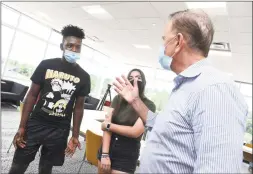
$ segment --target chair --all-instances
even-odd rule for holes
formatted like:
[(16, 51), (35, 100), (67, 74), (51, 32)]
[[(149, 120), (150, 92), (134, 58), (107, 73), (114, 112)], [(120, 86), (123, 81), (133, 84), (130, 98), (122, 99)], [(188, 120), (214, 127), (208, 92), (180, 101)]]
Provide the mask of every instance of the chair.
[[(24, 102), (20, 101), (20, 110), (19, 108), (20, 112), (20, 118), (21, 118), (23, 107), (23, 103)], [(12, 141), (8, 149), (7, 153), (9, 153), (10, 150), (13, 143)]]
[(1, 102), (5, 102), (8, 103), (16, 105), (14, 106), (18, 106), (21, 104), (18, 102), (22, 101), (28, 90), (28, 87), (18, 83), (12, 81), (4, 80), (0, 80), (4, 82), (5, 83), (1, 84)]
[(80, 171), (84, 162), (87, 162), (91, 164), (92, 165), (98, 166), (98, 162), (97, 157), (98, 150), (100, 147), (102, 143), (102, 136), (96, 134), (89, 130), (87, 130), (86, 133), (86, 148), (84, 156), (83, 161), (79, 169), (78, 173), (80, 173)]
[(85, 98), (84, 109), (95, 110), (96, 110), (97, 106), (99, 103), (99, 99), (93, 98), (95, 97), (88, 96), (86, 97)]

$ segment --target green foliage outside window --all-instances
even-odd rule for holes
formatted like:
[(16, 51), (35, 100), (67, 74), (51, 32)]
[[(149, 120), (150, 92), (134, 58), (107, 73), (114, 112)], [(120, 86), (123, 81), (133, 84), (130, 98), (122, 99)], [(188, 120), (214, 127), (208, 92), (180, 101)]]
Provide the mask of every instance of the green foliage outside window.
[(252, 140), (252, 112), (249, 112), (248, 117), (246, 124), (246, 132), (244, 136), (244, 140), (248, 143), (250, 143)]

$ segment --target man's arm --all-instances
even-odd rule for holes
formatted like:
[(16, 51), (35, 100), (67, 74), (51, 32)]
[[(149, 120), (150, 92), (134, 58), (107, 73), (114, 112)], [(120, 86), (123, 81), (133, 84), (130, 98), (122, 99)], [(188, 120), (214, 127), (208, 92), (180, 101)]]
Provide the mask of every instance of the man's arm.
[(154, 125), (157, 114), (148, 109), (148, 108), (140, 98), (139, 97), (135, 99), (134, 99), (132, 103), (131, 104), (132, 106), (138, 114), (145, 126), (150, 127), (152, 128)]
[(40, 91), (40, 85), (33, 83), (32, 83), (25, 98), (23, 102), (24, 102), (21, 116), (21, 120), (20, 123), (19, 128), (24, 129), (26, 128), (26, 124), (30, 114), (32, 111), (35, 103), (37, 99), (38, 95)]
[(72, 137), (78, 138), (79, 136), (80, 126), (82, 121), (84, 108), (84, 97), (82, 96), (78, 96), (80, 97), (77, 97), (75, 104), (73, 116), (73, 128)]
[(19, 128), (25, 129), (28, 118), (34, 107), (36, 101), (41, 89), (41, 85), (42, 86), (44, 82), (45, 72), (46, 61), (44, 60), (43, 62), (42, 60), (35, 70), (31, 78), (32, 83), (27, 93), (23, 102), (24, 102)]
[(87, 97), (90, 92), (91, 85), (90, 84), (90, 77), (88, 74), (86, 78), (85, 84), (81, 86), (80, 90), (78, 92), (73, 113), (73, 128), (72, 137), (77, 138), (77, 140), (79, 136), (80, 126), (82, 121), (84, 108), (84, 99), (86, 95)]
[(192, 114), (192, 123), (194, 135), (194, 142), (196, 157), (193, 173), (240, 173), (240, 169), (242, 162), (242, 148), (245, 126), (245, 120), (247, 112), (243, 98), (239, 96), (240, 94), (236, 92), (232, 86), (227, 84), (219, 84), (208, 87), (197, 96), (196, 102), (193, 106)]

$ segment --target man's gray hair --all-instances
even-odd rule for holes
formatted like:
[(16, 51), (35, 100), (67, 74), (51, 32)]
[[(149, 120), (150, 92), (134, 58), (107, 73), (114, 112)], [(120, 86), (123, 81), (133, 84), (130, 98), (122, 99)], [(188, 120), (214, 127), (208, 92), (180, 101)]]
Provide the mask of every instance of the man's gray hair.
[(190, 48), (195, 49), (203, 54), (203, 56), (207, 57), (209, 52), (210, 46), (213, 40), (214, 30), (212, 22), (208, 15), (203, 11), (198, 9), (186, 9), (188, 10), (180, 11), (176, 12), (170, 15), (170, 19), (172, 20), (172, 28), (175, 32), (180, 33), (184, 34), (183, 35), (186, 39), (187, 43)]

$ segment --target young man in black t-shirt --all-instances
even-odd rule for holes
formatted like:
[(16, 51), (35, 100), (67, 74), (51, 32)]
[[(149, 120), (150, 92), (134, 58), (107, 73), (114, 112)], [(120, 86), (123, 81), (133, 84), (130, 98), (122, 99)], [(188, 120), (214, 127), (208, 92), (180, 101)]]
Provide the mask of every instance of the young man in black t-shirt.
[[(16, 149), (9, 174), (23, 174), (26, 170), (30, 163), (34, 158), (41, 145), (42, 146), (39, 167), (39, 174), (51, 174), (53, 166), (63, 166), (65, 154), (71, 156), (73, 155), (77, 147), (80, 147), (80, 143), (78, 139), (80, 126), (82, 120), (84, 107), (84, 97), (90, 93), (90, 75), (82, 69), (76, 62), (80, 57), (80, 54), (82, 42), (85, 36), (83, 30), (75, 26), (69, 25), (62, 29), (63, 41), (61, 44), (61, 48), (63, 52), (63, 57), (61, 58), (50, 59), (44, 60), (39, 64), (31, 78), (32, 84), (25, 98), (24, 103), (21, 120), (18, 131), (15, 136), (13, 142)], [(73, 131), (72, 136), (67, 144), (67, 140), (69, 135), (72, 116), (73, 113)]]

